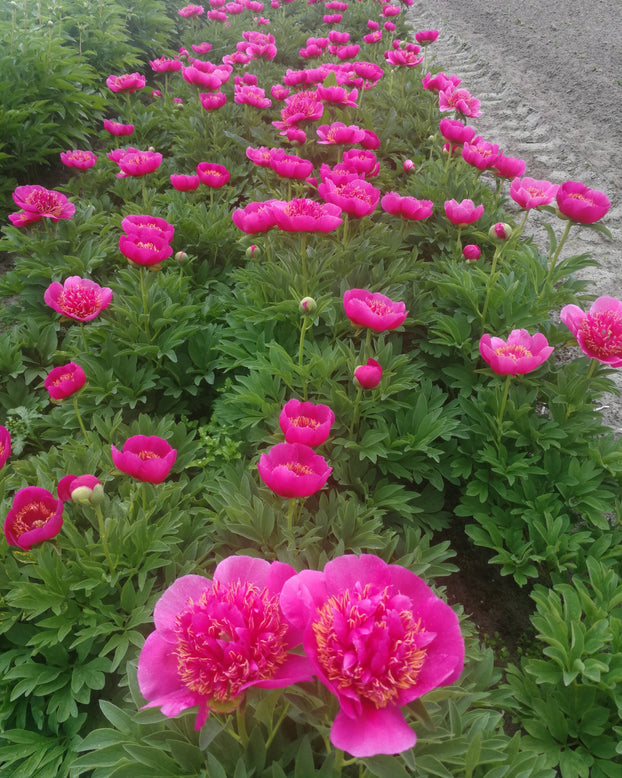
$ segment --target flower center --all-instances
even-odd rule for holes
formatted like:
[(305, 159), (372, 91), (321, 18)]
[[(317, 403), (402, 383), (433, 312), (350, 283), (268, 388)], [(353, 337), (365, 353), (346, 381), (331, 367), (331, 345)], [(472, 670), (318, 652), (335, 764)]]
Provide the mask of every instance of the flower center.
[(77, 287), (72, 287), (63, 290), (59, 296), (58, 304), (63, 313), (66, 315), (78, 318), (84, 318), (99, 311), (101, 307), (101, 296), (98, 290), (93, 288)]
[(198, 694), (222, 702), (231, 700), (240, 694), (248, 684), (273, 677), (276, 671), (286, 660), (286, 635), (288, 627), (280, 612), (278, 598), (248, 582), (238, 582), (228, 585), (215, 581), (210, 591), (204, 591), (196, 604), (190, 599), (186, 608), (176, 619), (175, 630), (177, 641), (175, 652), (179, 676), (187, 687)]
[(613, 357), (622, 357), (622, 316), (613, 310), (587, 314), (579, 328), (579, 332), (582, 337), (582, 343), (589, 354), (602, 359), (607, 359)]
[(299, 476), (308, 475), (312, 475), (314, 472), (313, 468), (307, 465), (294, 461), (288, 462), (283, 465), (289, 470), (293, 472)]
[(409, 598), (392, 592), (391, 586), (378, 590), (370, 585), (362, 587), (358, 583), (355, 588), (329, 598), (318, 611), (318, 615), (312, 625), (319, 664), (329, 680), (348, 695), (373, 704), (377, 708), (383, 708), (397, 700), (400, 690), (414, 686), (427, 654), (426, 646), (432, 636), (424, 630), (411, 611)]
[(316, 429), (321, 424), (317, 420), (310, 417), (300, 415), (295, 417), (289, 417), (289, 421), (293, 426), (298, 427), (307, 427), (312, 429)]
[(158, 454), (151, 450), (142, 450), (136, 453), (141, 460), (146, 461), (144, 460), (161, 459), (161, 458)]
[(62, 374), (55, 379), (52, 383), (53, 386), (58, 386), (64, 382), (72, 380), (74, 377), (72, 372), (68, 372)]
[(25, 198), (25, 202), (34, 207), (36, 211), (58, 217), (62, 215), (62, 206), (55, 194), (46, 190), (34, 190)]
[(494, 350), (496, 355), (509, 357), (515, 361), (521, 358), (533, 356), (532, 352), (524, 346), (517, 344), (506, 344)]
[(366, 303), (373, 313), (379, 316), (384, 316), (389, 315), (393, 312), (390, 306), (384, 302), (380, 300), (374, 299), (367, 299)]
[(593, 205), (594, 203), (593, 199), (585, 196), (584, 193), (578, 192), (573, 192), (568, 194), (569, 199), (575, 199), (583, 201)]
[(317, 219), (323, 215), (323, 208), (321, 204), (310, 200), (301, 198), (289, 201), (283, 210), (289, 216), (295, 216), (302, 215), (311, 217)]
[(150, 250), (151, 251), (157, 251), (158, 249), (156, 245), (154, 243), (150, 242), (145, 242), (137, 241), (136, 244), (138, 247)]
[(20, 536), (25, 533), (33, 529), (43, 527), (54, 514), (54, 510), (47, 506), (42, 502), (34, 502), (29, 504), (16, 513), (13, 520), (13, 528), (16, 536)]
[(373, 199), (370, 194), (366, 191), (364, 187), (359, 184), (355, 181), (351, 181), (340, 185), (337, 187), (337, 191), (341, 196), (361, 200), (371, 205), (373, 203)]

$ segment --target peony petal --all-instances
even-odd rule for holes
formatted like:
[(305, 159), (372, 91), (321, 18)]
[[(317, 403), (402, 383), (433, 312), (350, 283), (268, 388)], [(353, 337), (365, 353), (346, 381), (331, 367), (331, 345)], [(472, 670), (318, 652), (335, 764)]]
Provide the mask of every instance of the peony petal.
[(337, 715), (333, 724), (330, 735), (331, 743), (336, 747), (358, 758), (371, 757), (380, 754), (395, 754), (400, 753), (414, 746), (416, 742), (416, 734), (407, 724), (399, 709), (395, 707), (389, 707), (378, 709), (372, 706), (366, 706), (361, 716), (355, 719), (347, 716), (341, 710)]
[(191, 574), (180, 577), (165, 591), (157, 602), (154, 609), (154, 621), (156, 629), (161, 633), (164, 638), (173, 642), (175, 639), (173, 631), (177, 617), (187, 606), (190, 599), (196, 602), (204, 591), (209, 591), (212, 587), (212, 581), (200, 575)]

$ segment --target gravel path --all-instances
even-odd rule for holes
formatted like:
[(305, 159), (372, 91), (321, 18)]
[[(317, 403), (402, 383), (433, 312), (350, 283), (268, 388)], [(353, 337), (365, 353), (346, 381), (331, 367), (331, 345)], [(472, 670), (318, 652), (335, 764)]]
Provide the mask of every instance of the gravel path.
[[(622, 6), (619, 0), (465, 0), (415, 0), (407, 15), (414, 30), (439, 29), (439, 40), (428, 49), (428, 65), (460, 76), (464, 86), (481, 101), (482, 117), (468, 121), (487, 140), (498, 143), (507, 155), (526, 159), (526, 175), (558, 183), (573, 179), (605, 192), (613, 204), (603, 223), (613, 233), (612, 241), (588, 229), (576, 228), (572, 239), (567, 242), (563, 254), (590, 252), (599, 263), (599, 268), (586, 271), (592, 294), (622, 297), (622, 110)], [(613, 394), (603, 397), (607, 423), (622, 434), (622, 400)], [(539, 246), (547, 247), (546, 234), (532, 218), (528, 219)], [(551, 224), (550, 214), (542, 217)]]

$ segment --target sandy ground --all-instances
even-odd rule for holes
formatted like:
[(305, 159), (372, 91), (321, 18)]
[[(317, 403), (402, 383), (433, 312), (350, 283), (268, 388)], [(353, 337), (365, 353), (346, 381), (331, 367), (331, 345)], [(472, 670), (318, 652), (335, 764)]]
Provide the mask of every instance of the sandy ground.
[[(564, 254), (590, 252), (599, 263), (599, 268), (586, 271), (594, 296), (607, 295), (622, 298), (622, 45), (622, 3), (618, 0), (473, 0), (414, 0), (407, 17), (414, 30), (439, 29), (439, 40), (429, 48), (428, 61), (432, 68), (461, 76), (464, 86), (481, 101), (482, 116), (468, 121), (487, 140), (498, 143), (506, 154), (527, 160), (526, 175), (558, 183), (575, 179), (606, 193), (613, 204), (603, 223), (613, 233), (612, 241), (586, 228), (575, 229), (565, 247)], [(622, 400), (614, 394), (602, 397), (605, 419), (617, 432), (622, 433)], [(543, 248), (547, 246), (545, 231), (537, 227), (537, 219), (531, 220), (534, 237)], [(622, 368), (616, 378), (622, 389)]]

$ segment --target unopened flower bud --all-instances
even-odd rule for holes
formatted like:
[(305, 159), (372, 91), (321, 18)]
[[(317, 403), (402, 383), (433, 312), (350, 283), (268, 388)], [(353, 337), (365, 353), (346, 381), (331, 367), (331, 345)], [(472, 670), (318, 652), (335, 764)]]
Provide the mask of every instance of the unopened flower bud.
[(354, 373), (354, 381), (365, 389), (371, 389), (376, 387), (381, 381), (383, 372), (380, 364), (375, 360), (370, 357), (365, 365), (360, 365), (355, 368)]
[(248, 246), (245, 252), (247, 257), (253, 258), (259, 255), (260, 251), (259, 247), (255, 244), (250, 244), (252, 245)]
[(481, 250), (479, 246), (475, 244), (469, 244), (464, 247), (462, 253), (464, 257), (468, 262), (478, 260), (481, 255)]
[(405, 172), (410, 172), (415, 170), (416, 168), (415, 163), (410, 159), (406, 159), (403, 164), (403, 168)]
[(301, 313), (307, 315), (313, 314), (317, 308), (317, 304), (314, 298), (308, 296), (303, 298), (300, 302), (299, 307)]
[(185, 265), (189, 260), (189, 256), (186, 252), (182, 251), (178, 251), (174, 256), (176, 262), (181, 265)]
[(82, 485), (75, 488), (71, 491), (71, 500), (76, 503), (81, 504), (85, 504), (89, 503), (97, 504), (102, 501), (104, 494), (104, 490), (102, 484), (95, 484), (92, 488), (86, 485)]
[(149, 152), (155, 152), (155, 147), (151, 146), (149, 146), (148, 149)]
[(489, 236), (494, 239), (504, 240), (508, 240), (512, 233), (512, 228), (508, 223), (498, 222), (491, 226), (489, 230)]

